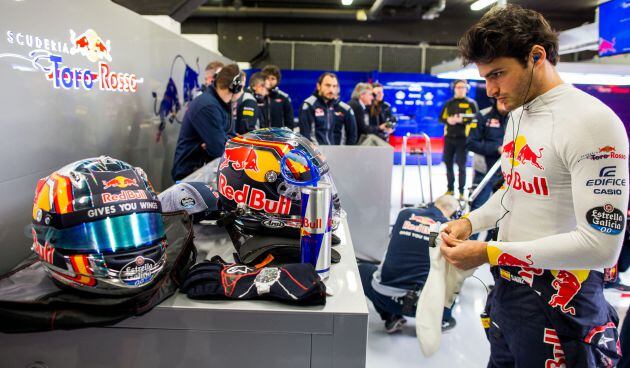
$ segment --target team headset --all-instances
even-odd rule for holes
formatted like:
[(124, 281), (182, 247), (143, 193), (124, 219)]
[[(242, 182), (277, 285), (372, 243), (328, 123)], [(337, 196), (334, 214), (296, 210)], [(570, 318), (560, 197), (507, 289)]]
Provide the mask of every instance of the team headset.
[[(242, 80), (240, 68), (239, 68), (237, 73), (232, 80), (228, 86), (227, 90), (233, 94), (237, 94), (242, 91), (243, 87), (243, 82)], [(234, 107), (230, 104), (231, 107), (229, 117), (229, 125), (227, 131), (230, 132), (234, 129), (235, 124)], [(215, 77), (212, 82), (212, 85), (216, 88), (216, 81), (223, 68), (217, 70)]]
[[(536, 64), (540, 59), (541, 56), (538, 54), (533, 54), (533, 63), (530, 76), (530, 80), (527, 88), (522, 99), (522, 110), (517, 123), (516, 134), (514, 128), (514, 119), (513, 114), (514, 113), (510, 112), (510, 119), (512, 119), (512, 141), (514, 142), (519, 133), (520, 129), (520, 124), (524, 111), (528, 109), (525, 105), (526, 100), (533, 80), (534, 68)], [(508, 187), (503, 194), (500, 201), (501, 206), (505, 212), (503, 214), (495, 223), (495, 229), (498, 229), (498, 223), (511, 211), (507, 209), (503, 203), (505, 197), (507, 193), (511, 187), (511, 183), (508, 183)], [(516, 144), (514, 144), (512, 150), (512, 155), (510, 171), (510, 178), (514, 178), (514, 163), (515, 157)], [(497, 241), (498, 231), (495, 231), (492, 240)]]
[[(243, 87), (243, 83), (240, 70), (239, 68), (238, 72), (230, 83), (227, 88), (232, 94), (236, 94), (242, 91)], [(216, 89), (216, 81), (223, 68), (221, 68), (217, 70), (215, 77), (212, 82), (212, 84)]]

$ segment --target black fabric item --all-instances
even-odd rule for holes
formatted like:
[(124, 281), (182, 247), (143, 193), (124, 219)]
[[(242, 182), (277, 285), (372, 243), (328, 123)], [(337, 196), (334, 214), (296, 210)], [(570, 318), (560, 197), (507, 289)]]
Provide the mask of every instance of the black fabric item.
[[(276, 237), (260, 235), (255, 235), (244, 241), (238, 248), (239, 259), (246, 265), (254, 266), (264, 261), (269, 255), (273, 255), (273, 260), (268, 264), (273, 265), (283, 265), (291, 263), (299, 263), (301, 260), (301, 250), (300, 239), (281, 237)], [(341, 256), (336, 250), (331, 249), (331, 263), (339, 263)]]
[(209, 261), (205, 261), (197, 264), (192, 267), (181, 289), (191, 299), (233, 299), (237, 300), (260, 299), (273, 300), (294, 305), (325, 305), (326, 299), (326, 288), (311, 264), (288, 264), (281, 267), (269, 267), (257, 268), (235, 263), (227, 263), (217, 255)]
[(167, 250), (167, 260), (162, 276), (152, 284), (135, 295), (122, 297), (110, 297), (90, 295), (73, 290), (59, 288), (47, 274), (39, 261), (33, 255), (10, 273), (0, 276), (0, 331), (7, 333), (47, 331), (61, 329), (72, 329), (111, 325), (130, 317), (144, 314), (164, 300), (174, 294), (184, 279), (190, 267), (195, 261), (196, 251), (193, 241), (192, 223), (187, 213), (183, 212), (163, 214), (166, 236), (169, 244)]

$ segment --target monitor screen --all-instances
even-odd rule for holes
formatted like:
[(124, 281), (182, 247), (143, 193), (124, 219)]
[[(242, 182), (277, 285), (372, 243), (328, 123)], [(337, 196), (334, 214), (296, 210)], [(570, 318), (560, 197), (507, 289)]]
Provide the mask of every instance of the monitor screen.
[(599, 6), (599, 56), (608, 56), (630, 52), (630, 0), (612, 0)]

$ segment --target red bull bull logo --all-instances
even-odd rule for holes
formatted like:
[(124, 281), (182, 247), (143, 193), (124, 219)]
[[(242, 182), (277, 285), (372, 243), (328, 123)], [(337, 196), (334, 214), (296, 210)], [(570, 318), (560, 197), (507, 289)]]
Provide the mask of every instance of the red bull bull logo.
[(234, 170), (252, 170), (258, 172), (257, 153), (254, 149), (247, 147), (237, 147), (233, 148), (227, 148), (224, 153), (222, 162), (219, 167), (220, 171), (225, 168), (231, 164)]
[(53, 262), (53, 258), (55, 250), (47, 240), (43, 246), (42, 246), (38, 239), (37, 234), (33, 228), (31, 231), (33, 237), (33, 241), (32, 250), (45, 262), (52, 264)]
[(538, 268), (530, 267), (533, 265), (533, 261), (531, 259), (531, 255), (526, 256), (526, 261), (520, 259), (508, 253), (501, 253), (497, 259), (496, 264), (500, 266), (504, 266), (521, 267), (521, 270), (518, 271), (518, 275), (520, 279), (517, 279), (511, 275), (510, 280), (529, 285), (531, 288), (535, 276), (540, 276), (544, 274), (544, 270)]
[(616, 47), (615, 49), (616, 39), (614, 36), (611, 41), (601, 38), (599, 40), (599, 45), (598, 49), (599, 55), (613, 54), (617, 52)]
[(110, 50), (111, 48), (109, 40), (105, 41), (92, 29), (89, 29), (77, 36), (74, 31), (70, 29), (70, 38), (72, 45), (70, 52), (71, 55), (79, 54), (85, 57), (92, 62), (103, 60), (112, 61)]
[(527, 165), (527, 164), (544, 171), (544, 167), (539, 163), (539, 159), (541, 159), (544, 148), (540, 147), (536, 152), (527, 142), (525, 136), (518, 136), (515, 140), (508, 143), (503, 146), (503, 155), (510, 160), (514, 167), (521, 165)]
[(508, 172), (502, 172), (506, 183), (508, 185), (513, 189), (518, 191), (522, 191), (528, 194), (535, 194), (541, 196), (549, 196), (549, 192), (547, 180), (545, 177), (533, 176), (533, 180), (531, 182), (523, 179), (518, 171), (514, 170), (513, 175)]
[(256, 188), (252, 188), (248, 185), (244, 184), (242, 190), (235, 190), (235, 188), (228, 184), (225, 175), (219, 173), (219, 193), (229, 200), (233, 200), (237, 203), (243, 203), (253, 210), (263, 211), (267, 213), (275, 214), (288, 215), (291, 207), (291, 200), (283, 196), (280, 196), (278, 201), (267, 199), (265, 192)]
[(107, 203), (125, 201), (133, 200), (148, 199), (146, 191), (140, 190), (123, 190), (119, 193), (105, 193), (101, 194), (101, 198), (103, 203)]
[(136, 179), (132, 179), (122, 176), (116, 176), (116, 177), (112, 179), (107, 181), (103, 180), (102, 182), (103, 186), (103, 189), (106, 190), (110, 188), (119, 188), (123, 189), (128, 187), (131, 186), (138, 187), (138, 185)]
[(585, 270), (572, 271), (560, 270), (558, 271), (551, 271), (555, 277), (551, 285), (556, 290), (555, 294), (551, 296), (549, 303), (550, 307), (559, 307), (562, 312), (575, 315), (575, 308), (572, 306), (568, 306), (569, 304), (577, 294), (581, 288), (582, 283), (588, 276), (589, 271)]
[(566, 361), (565, 354), (562, 348), (561, 343), (556, 331), (553, 329), (545, 328), (544, 333), (543, 339), (544, 343), (549, 344), (553, 346), (553, 359), (547, 359), (545, 363), (545, 368), (557, 368), (566, 367)]

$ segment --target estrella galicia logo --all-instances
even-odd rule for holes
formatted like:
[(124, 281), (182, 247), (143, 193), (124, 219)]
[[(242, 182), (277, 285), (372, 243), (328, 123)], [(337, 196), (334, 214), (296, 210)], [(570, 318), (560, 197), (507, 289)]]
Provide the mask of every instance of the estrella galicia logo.
[(157, 271), (157, 264), (151, 259), (140, 256), (138, 257), (124, 266), (120, 271), (119, 277), (121, 281), (128, 285), (137, 287), (145, 285), (152, 281)]
[(627, 187), (627, 183), (625, 178), (616, 178), (616, 166), (606, 166), (601, 168), (599, 174), (599, 178), (595, 179), (590, 179), (586, 181), (586, 187), (593, 187), (593, 194), (614, 195), (622, 195), (622, 188)]
[(625, 219), (622, 211), (607, 203), (606, 205), (590, 209), (586, 215), (586, 219), (590, 226), (603, 233), (611, 235), (616, 235), (622, 232), (625, 223)]
[(191, 208), (195, 206), (196, 205), (196, 201), (193, 198), (189, 197), (185, 197), (181, 199), (180, 203), (183, 208)]

